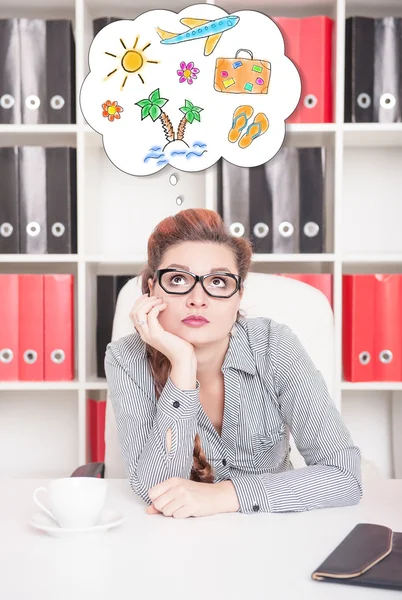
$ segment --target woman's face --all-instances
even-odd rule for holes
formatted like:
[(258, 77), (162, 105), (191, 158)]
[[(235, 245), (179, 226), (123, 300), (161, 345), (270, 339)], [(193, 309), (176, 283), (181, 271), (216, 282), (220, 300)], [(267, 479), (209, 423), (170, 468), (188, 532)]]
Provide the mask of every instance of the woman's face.
[[(149, 278), (149, 285), (152, 295), (160, 297), (168, 306), (159, 315), (158, 319), (162, 327), (167, 331), (178, 336), (196, 346), (218, 341), (227, 336), (235, 322), (240, 304), (241, 296), (239, 291), (229, 298), (217, 298), (209, 296), (198, 282), (190, 292), (184, 295), (172, 295), (163, 290), (157, 281), (153, 284)], [(235, 257), (231, 249), (227, 246), (214, 243), (198, 242), (182, 242), (168, 249), (158, 269), (175, 268), (188, 271), (198, 275), (210, 274), (213, 270), (238, 274)], [(210, 323), (195, 327), (182, 321), (191, 315), (199, 315), (205, 317)], [(184, 278), (178, 277), (173, 279), (172, 283), (177, 286), (176, 290), (181, 291), (187, 279), (184, 274)], [(223, 280), (216, 278), (209, 281), (212, 291), (215, 286), (222, 288), (225, 284)]]

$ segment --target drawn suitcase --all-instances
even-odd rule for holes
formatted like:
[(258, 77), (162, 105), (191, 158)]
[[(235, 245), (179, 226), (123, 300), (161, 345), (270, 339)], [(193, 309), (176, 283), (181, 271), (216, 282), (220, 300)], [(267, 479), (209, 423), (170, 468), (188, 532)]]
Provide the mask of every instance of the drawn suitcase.
[[(219, 92), (228, 93), (261, 94), (267, 94), (268, 90), (271, 73), (271, 65), (270, 61), (254, 59), (251, 50), (239, 49), (236, 53), (235, 58), (217, 58), (216, 62), (214, 78), (214, 89)], [(250, 54), (251, 58), (238, 57), (240, 52), (246, 52)]]

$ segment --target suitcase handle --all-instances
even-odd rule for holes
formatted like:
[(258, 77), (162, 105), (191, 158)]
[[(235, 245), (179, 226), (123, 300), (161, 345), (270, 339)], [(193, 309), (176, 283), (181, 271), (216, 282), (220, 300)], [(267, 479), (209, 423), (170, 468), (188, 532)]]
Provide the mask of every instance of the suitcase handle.
[(246, 49), (239, 49), (236, 53), (235, 58), (237, 58), (240, 51), (241, 53), (241, 51), (249, 53), (251, 57), (251, 59), (253, 59), (253, 55), (251, 51)]

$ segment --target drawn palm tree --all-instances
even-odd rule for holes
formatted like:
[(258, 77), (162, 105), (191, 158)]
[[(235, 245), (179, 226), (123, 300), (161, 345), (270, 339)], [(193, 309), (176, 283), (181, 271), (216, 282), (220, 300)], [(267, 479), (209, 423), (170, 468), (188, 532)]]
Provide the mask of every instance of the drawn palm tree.
[(141, 121), (149, 116), (150, 116), (154, 122), (159, 118), (161, 119), (163, 129), (168, 142), (175, 140), (175, 133), (171, 122), (167, 114), (160, 109), (168, 102), (168, 99), (162, 98), (160, 96), (160, 90), (158, 88), (152, 92), (148, 98), (141, 100), (135, 104), (141, 107)]
[(183, 140), (184, 136), (185, 128), (187, 123), (193, 123), (194, 120), (200, 122), (200, 113), (203, 109), (197, 106), (194, 106), (189, 100), (185, 100), (185, 105), (179, 109), (184, 115), (179, 124), (177, 132), (177, 140)]

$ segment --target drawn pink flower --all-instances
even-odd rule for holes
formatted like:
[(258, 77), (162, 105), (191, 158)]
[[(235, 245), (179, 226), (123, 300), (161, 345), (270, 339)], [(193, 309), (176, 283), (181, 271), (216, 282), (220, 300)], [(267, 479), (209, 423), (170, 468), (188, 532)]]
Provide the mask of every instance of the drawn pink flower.
[(183, 60), (180, 64), (180, 69), (176, 71), (179, 76), (179, 83), (183, 83), (187, 81), (188, 84), (192, 84), (193, 80), (197, 79), (197, 75), (200, 71), (199, 69), (194, 67), (194, 63), (190, 61), (187, 65)]

